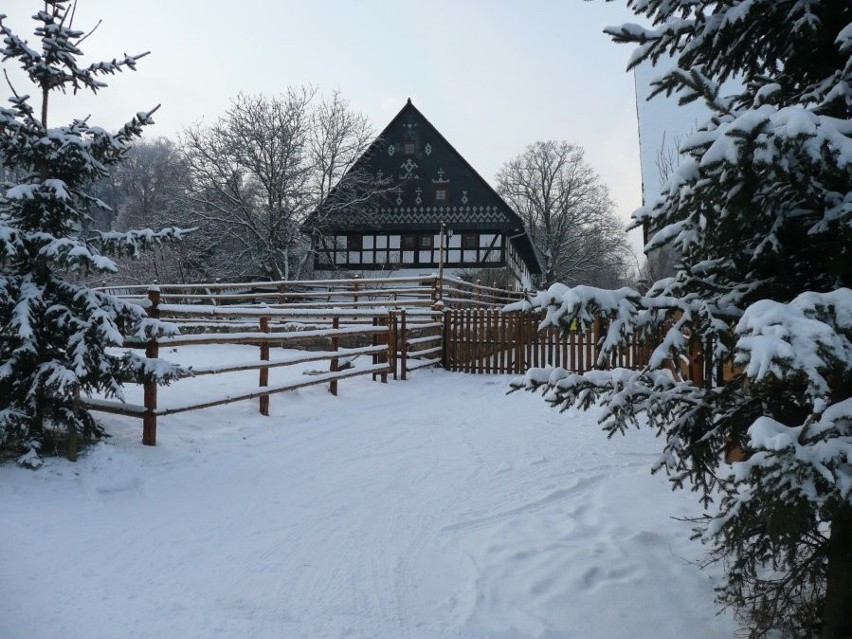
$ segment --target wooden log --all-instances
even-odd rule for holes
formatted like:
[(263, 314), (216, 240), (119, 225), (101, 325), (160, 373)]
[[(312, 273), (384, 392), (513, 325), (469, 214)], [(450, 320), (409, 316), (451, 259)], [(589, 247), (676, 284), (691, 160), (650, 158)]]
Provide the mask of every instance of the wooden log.
[[(262, 415), (269, 416), (269, 395), (261, 395), (259, 399), (259, 410)], [(269, 361), (270, 357), (270, 351), (269, 342), (262, 342), (260, 345), (260, 361)], [(269, 376), (269, 367), (260, 368), (259, 375), (259, 386), (264, 387), (268, 386)], [(259, 322), (261, 332), (269, 333), (269, 317), (261, 317)]]
[(516, 362), (516, 372), (520, 373), (524, 373), (529, 366), (529, 360), (527, 359), (526, 346), (525, 342), (526, 338), (525, 329), (527, 316), (527, 312), (522, 312), (517, 314), (515, 319), (516, 323), (516, 347), (517, 351)]
[(557, 366), (558, 362), (556, 356), (556, 347), (558, 336), (552, 326), (547, 329), (548, 355), (547, 366)]
[(448, 370), (451, 370), (450, 357), (450, 342), (451, 336), (450, 332), (451, 328), (451, 311), (444, 311), (441, 315), (442, 320), (441, 331), (442, 342), (441, 343), (441, 366)]
[(492, 360), (495, 354), (495, 347), (496, 341), (493, 337), (492, 321), (494, 320), (494, 310), (490, 309), (486, 311), (485, 334), (487, 343), (486, 348), (486, 356), (485, 367), (487, 375), (492, 373)]
[[(385, 364), (385, 367), (380, 374), (381, 383), (387, 383), (388, 377), (388, 371), (389, 361), (388, 353), (390, 349), (390, 341), (388, 332), (385, 332), (378, 335), (379, 339), (386, 348), (386, 349), (381, 357), (382, 361), (378, 363)], [(383, 317), (378, 320), (380, 325), (384, 326), (385, 328), (389, 328), (390, 323), (388, 317)]]
[(407, 316), (406, 310), (402, 309), (400, 317), (400, 336), (401, 358), (401, 363), (400, 367), (401, 371), (401, 379), (406, 382), (407, 378), (408, 366), (408, 339)]
[[(255, 398), (262, 394), (273, 394), (303, 388), (317, 384), (330, 383), (330, 380), (336, 381), (362, 375), (372, 374), (376, 370), (372, 365), (364, 368), (325, 373), (321, 375), (311, 376), (304, 380), (292, 381), (285, 384), (269, 387), (263, 389), (257, 388), (250, 392), (218, 399), (210, 400), (196, 404), (157, 409), (157, 415), (161, 416), (202, 409)], [(115, 410), (110, 412), (119, 413)]]
[[(143, 403), (145, 407), (145, 413), (143, 417), (143, 428), (142, 441), (143, 445), (155, 446), (157, 433), (157, 381), (145, 379), (143, 383)], [(153, 287), (148, 290), (149, 307), (146, 312), (150, 318), (159, 318), (158, 306), (160, 301), (160, 292), (158, 288)], [(159, 354), (159, 348), (156, 336), (152, 336), (146, 344), (145, 354), (147, 358), (157, 358)]]
[[(330, 372), (334, 373), (338, 371), (339, 361), (337, 357), (335, 357), (330, 360)], [(336, 396), (338, 391), (337, 379), (330, 381), (329, 390), (331, 394)], [(336, 335), (331, 338), (331, 346), (333, 351), (339, 351), (339, 339)], [(335, 317), (333, 321), (333, 329), (339, 329), (339, 318)]]

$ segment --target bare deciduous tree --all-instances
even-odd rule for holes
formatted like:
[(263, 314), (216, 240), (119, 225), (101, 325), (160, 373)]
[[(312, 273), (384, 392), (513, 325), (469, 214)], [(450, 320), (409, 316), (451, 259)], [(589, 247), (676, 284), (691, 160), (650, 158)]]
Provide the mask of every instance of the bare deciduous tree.
[(627, 268), (628, 249), (623, 225), (614, 214), (614, 205), (607, 188), (594, 171), (585, 161), (583, 149), (563, 141), (538, 141), (528, 146), (519, 156), (504, 164), (497, 176), (498, 191), (523, 219), (542, 258), (544, 269), (544, 284), (558, 281), (570, 284), (604, 284), (620, 280)]
[[(169, 139), (162, 137), (151, 141), (139, 143), (128, 152), (126, 160), (111, 171), (109, 176), (99, 181), (95, 189), (97, 197), (109, 206), (107, 214), (96, 222), (96, 226), (105, 230), (125, 231), (130, 228), (162, 227), (187, 218), (182, 214), (186, 207), (185, 191), (188, 180), (186, 168), (174, 143)], [(120, 275), (103, 275), (98, 283), (186, 283), (203, 278), (207, 261), (206, 246), (190, 232), (183, 242), (158, 246), (136, 259), (117, 258), (121, 266)]]
[(313, 87), (299, 87), (275, 97), (238, 95), (223, 116), (209, 127), (197, 125), (185, 130), (181, 138), (181, 147), (189, 175), (187, 198), (189, 217), (182, 222), (199, 228), (197, 238), (210, 248), (210, 274), (228, 277), (266, 277), (274, 279), (297, 277), (308, 260), (310, 245), (302, 235), (300, 227), (305, 218), (322, 207), (331, 210), (357, 189), (335, 189), (334, 203), (328, 197), (333, 187), (346, 173), (367, 147), (373, 136), (366, 117), (353, 111), (338, 92), (323, 98)]

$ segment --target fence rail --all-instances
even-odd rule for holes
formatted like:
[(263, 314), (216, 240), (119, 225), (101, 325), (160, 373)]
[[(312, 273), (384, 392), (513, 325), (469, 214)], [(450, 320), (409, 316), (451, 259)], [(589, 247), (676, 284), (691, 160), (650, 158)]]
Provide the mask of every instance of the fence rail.
[[(161, 301), (165, 303), (224, 306), (264, 303), (275, 308), (305, 309), (312, 310), (331, 307), (361, 309), (379, 305), (394, 308), (431, 308), (438, 302), (455, 307), (500, 307), (523, 298), (523, 291), (511, 291), (436, 275), (413, 277), (360, 278), (346, 279), (227, 283), (169, 284), (160, 285)], [(126, 285), (122, 286), (107, 286), (100, 289), (128, 299), (144, 302), (149, 285)]]
[[(143, 422), (143, 444), (156, 445), (157, 417), (258, 398), (260, 414), (269, 415), (269, 397), (274, 394), (320, 384), (328, 384), (330, 393), (337, 395), (338, 381), (367, 374), (386, 383), (389, 372), (395, 375), (396, 349), (395, 323), (391, 311), (375, 309), (368, 312), (334, 309), (277, 309), (265, 307), (226, 307), (162, 304), (160, 290), (149, 290), (143, 304), (149, 317), (167, 319), (179, 317), (192, 319), (197, 327), (207, 328), (205, 332), (144, 340), (125, 339), (125, 347), (144, 349), (148, 358), (158, 358), (161, 346), (251, 344), (259, 346), (258, 360), (189, 369), (194, 377), (258, 369), (258, 385), (255, 389), (205, 399), (199, 402), (163, 407), (158, 406), (158, 385), (148, 380), (143, 385), (143, 401), (141, 405), (91, 398), (80, 398), (81, 405), (93, 410), (141, 418)], [(269, 369), (318, 361), (329, 361), (329, 371), (306, 378), (270, 386)], [(330, 343), (330, 350), (307, 351), (303, 354), (270, 361), (270, 345), (303, 341), (307, 339), (322, 340)], [(249, 332), (220, 332), (221, 323), (210, 324), (209, 320), (216, 317), (254, 319), (258, 330)], [(289, 321), (295, 319), (326, 322), (326, 327), (305, 330), (270, 331), (270, 320)], [(367, 355), (373, 360), (369, 366), (340, 370), (340, 358)], [(345, 338), (369, 342), (343, 348), (340, 341)]]

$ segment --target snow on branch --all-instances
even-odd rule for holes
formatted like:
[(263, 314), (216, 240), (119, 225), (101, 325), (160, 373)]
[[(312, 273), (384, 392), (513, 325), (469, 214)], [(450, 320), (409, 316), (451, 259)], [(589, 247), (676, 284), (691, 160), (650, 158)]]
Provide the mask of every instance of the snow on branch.
[(139, 257), (142, 251), (147, 250), (168, 241), (180, 241), (186, 233), (191, 232), (195, 229), (182, 229), (175, 227), (168, 227), (157, 232), (150, 229), (134, 230), (123, 232), (112, 231), (106, 232), (98, 231), (89, 241), (98, 244), (105, 253), (113, 255), (126, 255), (135, 259)]
[(735, 349), (735, 363), (744, 367), (749, 379), (757, 383), (773, 378), (779, 379), (796, 378), (803, 379), (817, 411), (821, 411), (834, 385), (828, 377), (852, 368), (852, 289), (842, 288), (828, 293), (805, 292), (786, 304), (771, 300), (761, 300), (748, 307), (736, 327), (738, 338)]

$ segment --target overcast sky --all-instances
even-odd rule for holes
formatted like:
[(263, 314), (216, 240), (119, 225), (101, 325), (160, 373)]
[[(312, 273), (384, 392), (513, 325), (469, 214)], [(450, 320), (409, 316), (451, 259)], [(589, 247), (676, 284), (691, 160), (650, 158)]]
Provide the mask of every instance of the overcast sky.
[[(106, 79), (110, 86), (93, 99), (78, 96), (64, 117), (92, 114), (91, 123), (114, 129), (139, 110), (163, 104), (148, 135), (173, 137), (191, 122), (215, 120), (238, 91), (271, 95), (293, 85), (312, 83), (326, 90), (339, 89), (354, 108), (367, 114), (378, 134), (409, 98), (489, 182), (500, 166), (535, 140), (563, 139), (585, 148), (587, 160), (610, 188), (622, 218), (642, 203), (634, 79), (625, 69), (632, 47), (614, 44), (602, 32), (604, 26), (639, 20), (619, 2), (568, 0), (436, 0), (425, 2), (398, 0), (230, 0), (80, 0), (74, 26), (86, 30), (102, 19), (103, 23), (83, 45), (88, 60), (151, 50), (151, 54), (140, 62), (137, 71)], [(34, 0), (5, 0), (2, 11), (9, 15), (7, 23), (21, 33), (31, 34), (34, 22), (27, 17), (42, 6)]]

